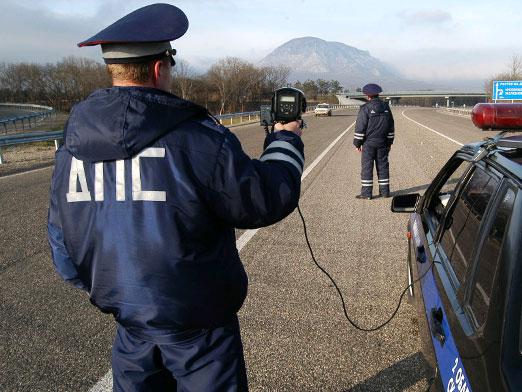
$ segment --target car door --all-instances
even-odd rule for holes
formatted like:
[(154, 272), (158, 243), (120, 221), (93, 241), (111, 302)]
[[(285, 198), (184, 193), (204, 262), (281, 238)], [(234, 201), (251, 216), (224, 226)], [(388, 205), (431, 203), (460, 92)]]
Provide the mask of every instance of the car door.
[[(463, 359), (478, 356), (477, 345), (470, 341), (475, 329), (469, 314), (465, 310), (467, 279), (475, 258), (477, 246), (482, 236), (483, 224), (492, 206), (502, 179), (490, 167), (487, 171), (481, 162), (471, 166), (462, 178), (456, 190), (445, 204), (433, 242), (433, 274), (427, 274), (425, 284), (429, 291), (425, 297), (426, 313), (432, 332), (432, 339), (445, 391), (471, 391), (470, 371), (475, 381), (476, 376), (485, 373), (483, 361), (474, 362), (472, 369), (464, 366)], [(432, 215), (438, 215), (435, 197), (427, 212)], [(473, 382), (476, 388), (483, 383)], [(436, 196), (441, 199), (440, 193)]]
[(442, 299), (435, 280), (436, 266), (441, 264), (440, 246), (437, 241), (437, 233), (441, 232), (441, 227), (448, 212), (455, 203), (461, 191), (466, 185), (474, 169), (470, 156), (459, 152), (452, 157), (435, 178), (427, 190), (420, 203), (418, 211), (412, 215), (411, 224), (413, 251), (415, 255), (417, 270), (416, 278), (421, 278), (422, 301), (430, 336), (437, 366), (440, 371), (439, 375), (445, 391), (450, 391), (458, 386), (450, 376), (453, 372), (459, 375), (459, 379), (462, 390), (466, 391), (464, 370), (459, 370), (455, 364), (455, 357), (447, 354), (448, 350), (452, 352), (457, 352), (455, 344), (451, 336), (446, 334), (449, 329)]
[(478, 242), (474, 256), (466, 278), (467, 283), (459, 302), (463, 303), (463, 308), (471, 324), (472, 332), (468, 335), (456, 334), (457, 345), (465, 367), (471, 375), (472, 382), (481, 386), (482, 390), (489, 390), (493, 391), (502, 390), (502, 373), (499, 359), (501, 355), (501, 345), (504, 327), (505, 311), (511, 272), (514, 265), (507, 260), (512, 256), (507, 253), (513, 251), (513, 243), (503, 252), (506, 234), (509, 228), (515, 202), (517, 190), (509, 180), (504, 179), (488, 213), (488, 218), (484, 220), (480, 238)]

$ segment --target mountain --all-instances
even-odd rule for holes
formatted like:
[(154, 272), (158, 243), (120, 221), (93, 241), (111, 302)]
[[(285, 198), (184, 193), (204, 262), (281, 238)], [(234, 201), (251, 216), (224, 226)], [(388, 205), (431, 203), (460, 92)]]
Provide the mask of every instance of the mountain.
[(313, 37), (304, 37), (290, 40), (277, 48), (260, 61), (260, 65), (285, 65), (291, 68), (290, 78), (291, 82), (298, 80), (302, 82), (308, 79), (317, 80), (315, 79), (338, 80), (344, 88), (348, 88), (352, 91), (370, 82), (378, 83), (386, 90), (400, 90), (423, 89), (430, 88), (426, 83), (406, 79), (390, 66), (371, 56), (369, 52), (338, 42), (332, 42)]

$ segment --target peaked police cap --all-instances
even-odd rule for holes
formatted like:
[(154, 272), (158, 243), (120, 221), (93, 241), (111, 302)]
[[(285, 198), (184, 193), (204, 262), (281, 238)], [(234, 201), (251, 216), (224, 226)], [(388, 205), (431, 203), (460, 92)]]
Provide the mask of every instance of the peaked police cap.
[(379, 85), (372, 83), (368, 84), (366, 84), (362, 89), (362, 91), (365, 95), (372, 96), (380, 94), (383, 90), (382, 89)]
[(182, 10), (170, 4), (153, 4), (138, 9), (123, 17), (88, 39), (78, 43), (78, 47), (101, 45), (104, 59), (106, 63), (123, 63), (147, 61), (164, 55), (171, 56), (176, 52), (171, 48), (170, 41), (177, 39), (184, 35), (188, 28), (188, 19)]

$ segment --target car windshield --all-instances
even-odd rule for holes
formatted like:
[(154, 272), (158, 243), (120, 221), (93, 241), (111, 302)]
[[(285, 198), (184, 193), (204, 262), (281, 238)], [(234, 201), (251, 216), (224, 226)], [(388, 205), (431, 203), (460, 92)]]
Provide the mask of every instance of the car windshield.
[(329, 105), (327, 104), (320, 104), (316, 107), (321, 108), (329, 108)]

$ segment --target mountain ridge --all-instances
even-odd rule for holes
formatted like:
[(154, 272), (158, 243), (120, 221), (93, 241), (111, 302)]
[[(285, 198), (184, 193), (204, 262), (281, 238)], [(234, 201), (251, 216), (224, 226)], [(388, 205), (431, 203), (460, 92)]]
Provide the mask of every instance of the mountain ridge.
[(428, 84), (420, 81), (408, 80), (392, 67), (370, 55), (369, 51), (360, 49), (337, 41), (328, 41), (315, 37), (308, 36), (289, 40), (275, 49), (260, 61), (258, 65), (284, 65), (289, 67), (291, 71), (289, 78), (291, 82), (320, 79), (333, 80), (338, 80), (344, 88), (352, 90), (371, 82), (380, 84), (384, 89), (410, 89), (429, 88)]

